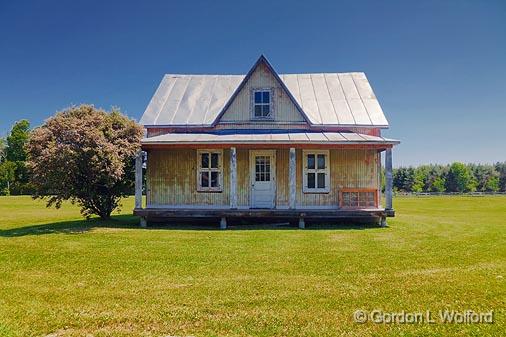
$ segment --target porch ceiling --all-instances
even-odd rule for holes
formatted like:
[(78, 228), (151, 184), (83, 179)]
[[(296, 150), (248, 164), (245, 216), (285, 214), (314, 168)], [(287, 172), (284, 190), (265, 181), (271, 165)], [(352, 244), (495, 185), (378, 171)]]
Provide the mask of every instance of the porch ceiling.
[(290, 145), (303, 144), (326, 145), (385, 145), (392, 146), (400, 143), (397, 140), (351, 132), (289, 132), (285, 133), (219, 133), (171, 133), (142, 139), (142, 145), (179, 145), (192, 144), (196, 145), (217, 144), (236, 144), (255, 145), (259, 144), (264, 145)]

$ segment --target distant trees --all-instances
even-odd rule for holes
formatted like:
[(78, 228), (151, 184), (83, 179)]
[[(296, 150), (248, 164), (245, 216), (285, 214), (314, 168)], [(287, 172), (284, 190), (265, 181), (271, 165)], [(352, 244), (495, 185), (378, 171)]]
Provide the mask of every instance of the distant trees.
[(506, 162), (501, 162), (503, 163), (496, 163), (494, 167), (496, 172), (498, 173), (499, 179), (498, 183), (500, 192), (501, 191), (506, 191)]
[(449, 165), (423, 165), (416, 167), (402, 167), (394, 169), (393, 176), (394, 190), (402, 192), (472, 192), (476, 191), (483, 192), (489, 192), (506, 191), (506, 162), (498, 163), (494, 165), (482, 164), (465, 164), (456, 162)]
[(493, 165), (482, 165), (470, 164), (469, 167), (475, 179), (477, 191), (483, 191), (494, 192), (500, 190), (499, 181), (500, 174)]
[(20, 120), (14, 124), (9, 134), (6, 139), (0, 139), (0, 195), (7, 195), (30, 194), (32, 190), (29, 180), (28, 171), (26, 167), (26, 161), (27, 155), (25, 147), (30, 135), (30, 123), (26, 120)]
[(469, 168), (462, 163), (457, 162), (450, 165), (446, 181), (446, 191), (451, 192), (472, 192), (476, 190), (476, 181)]
[(61, 203), (66, 200), (77, 203), (81, 208), (82, 214), (87, 217), (95, 214), (105, 219), (110, 217), (111, 212), (119, 206), (120, 199), (132, 193), (134, 181), (134, 158), (139, 149), (143, 131), (142, 127), (135, 122), (114, 109), (110, 112), (98, 109), (91, 105), (82, 105), (69, 108), (48, 119), (44, 125), (33, 130), (27, 147), (28, 153), (28, 166), (31, 171), (31, 181), (34, 187), (34, 198), (47, 199), (47, 206), (60, 207)]

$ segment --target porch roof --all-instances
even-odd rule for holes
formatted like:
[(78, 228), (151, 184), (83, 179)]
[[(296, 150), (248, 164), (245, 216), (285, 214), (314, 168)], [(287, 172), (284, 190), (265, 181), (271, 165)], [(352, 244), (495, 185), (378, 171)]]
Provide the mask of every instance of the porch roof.
[(316, 145), (385, 145), (392, 146), (400, 143), (398, 140), (390, 139), (378, 136), (374, 136), (352, 132), (288, 132), (284, 133), (170, 133), (142, 139), (142, 145), (183, 145), (192, 144), (201, 145), (208, 144), (212, 145), (233, 144), (250, 144), (254, 145), (258, 144), (267, 145), (271, 144), (276, 145), (315, 144)]

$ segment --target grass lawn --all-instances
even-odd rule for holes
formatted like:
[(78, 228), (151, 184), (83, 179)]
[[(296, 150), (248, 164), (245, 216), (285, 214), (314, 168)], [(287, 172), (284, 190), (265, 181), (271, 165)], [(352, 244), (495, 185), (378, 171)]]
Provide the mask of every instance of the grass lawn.
[[(506, 196), (490, 197), (448, 197), (396, 198), (394, 202), (398, 216), (389, 220), (390, 228), (350, 226), (321, 229), (309, 226), (306, 230), (265, 228), (250, 231), (244, 227), (223, 231), (217, 230), (217, 224), (198, 230), (185, 228), (143, 229), (134, 227), (138, 220), (130, 214), (134, 200), (125, 200), (123, 213), (110, 222), (80, 220), (78, 208), (67, 204), (59, 210), (45, 209), (44, 204), (26, 197), (0, 197), (0, 336), (211, 336), (367, 336), (371, 335), (404, 336), (504, 336), (506, 329)], [(440, 310), (494, 311), (494, 324), (397, 324), (353, 323), (353, 313), (358, 309), (391, 312), (431, 312), (437, 320)]]

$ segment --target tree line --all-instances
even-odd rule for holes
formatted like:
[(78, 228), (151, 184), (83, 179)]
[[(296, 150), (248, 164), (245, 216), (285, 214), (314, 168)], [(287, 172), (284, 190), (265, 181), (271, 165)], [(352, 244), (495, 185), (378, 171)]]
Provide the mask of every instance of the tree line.
[(413, 192), (417, 193), (424, 192), (456, 192), (460, 193), (465, 192), (506, 192), (506, 162), (499, 162), (495, 164), (465, 164), (457, 162), (447, 165), (423, 165), (416, 167), (400, 167), (393, 170), (393, 186), (395, 191), (400, 192)]

